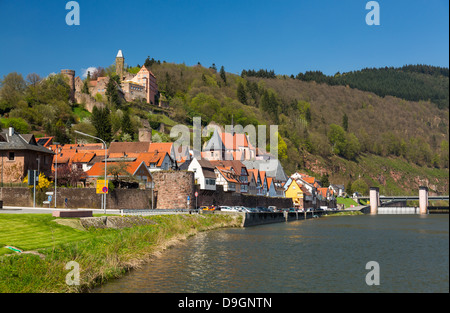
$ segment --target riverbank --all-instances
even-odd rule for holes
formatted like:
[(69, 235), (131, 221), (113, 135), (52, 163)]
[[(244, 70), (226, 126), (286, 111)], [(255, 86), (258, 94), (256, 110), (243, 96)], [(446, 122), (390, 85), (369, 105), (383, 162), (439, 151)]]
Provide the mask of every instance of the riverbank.
[[(241, 227), (242, 217), (238, 215), (221, 215), (217, 214), (203, 215), (165, 215), (148, 217), (150, 224), (117, 229), (103, 228), (90, 228), (86, 230), (76, 229), (72, 227), (55, 223), (53, 218), (46, 214), (34, 214), (30, 216), (7, 214), (1, 214), (0, 233), (5, 234), (11, 234), (17, 228), (22, 230), (13, 236), (7, 235), (0, 236), (0, 247), (13, 246), (25, 252), (33, 250), (37, 254), (23, 253), (0, 256), (0, 293), (49, 293), (84, 292), (111, 279), (118, 278), (130, 270), (139, 267), (157, 257), (166, 249), (199, 232), (220, 228), (235, 227)], [(76, 269), (71, 261), (77, 262), (79, 269), (79, 285), (67, 285), (66, 279), (73, 280), (77, 277), (71, 275)], [(28, 229), (32, 229), (32, 233), (28, 234)]]

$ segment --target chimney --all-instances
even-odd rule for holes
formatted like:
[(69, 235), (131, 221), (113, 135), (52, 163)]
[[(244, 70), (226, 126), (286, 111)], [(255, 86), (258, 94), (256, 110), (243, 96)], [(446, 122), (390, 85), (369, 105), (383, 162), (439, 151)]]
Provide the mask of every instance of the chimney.
[(14, 128), (13, 127), (9, 127), (9, 135), (10, 137), (14, 135)]

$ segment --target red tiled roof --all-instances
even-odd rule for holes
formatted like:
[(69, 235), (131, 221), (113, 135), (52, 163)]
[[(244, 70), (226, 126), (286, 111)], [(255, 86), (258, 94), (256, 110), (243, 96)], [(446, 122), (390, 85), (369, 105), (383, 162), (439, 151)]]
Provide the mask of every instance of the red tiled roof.
[[(103, 177), (105, 172), (105, 163), (103, 162), (97, 162), (86, 172), (86, 176), (91, 177)], [(138, 169), (142, 166), (142, 163), (145, 167), (145, 162), (137, 160), (136, 161), (130, 162), (124, 162), (127, 166), (126, 170), (129, 174), (134, 175)], [(117, 162), (111, 162), (107, 163), (107, 172), (109, 167), (116, 163)], [(113, 176), (108, 174), (107, 176)]]
[(259, 171), (262, 184), (264, 183), (264, 180), (266, 176), (266, 172), (264, 171)]
[(254, 175), (253, 176), (255, 180), (255, 182), (257, 182), (259, 175), (259, 170), (257, 169), (247, 169), (247, 173), (248, 171), (250, 177), (250, 175)]
[(241, 176), (242, 168), (244, 168), (248, 175), (248, 170), (242, 162), (238, 160), (210, 160), (212, 161), (208, 161), (214, 166), (227, 167), (232, 167), (238, 176)]
[(240, 182), (235, 178), (236, 176), (236, 174), (232, 172), (231, 167), (224, 167), (216, 166), (216, 168), (223, 177), (229, 182), (237, 183), (239, 184)]
[(150, 146), (150, 142), (112, 142), (108, 150), (110, 158), (121, 157), (125, 155), (129, 156), (134, 153), (134, 154), (138, 153), (149, 152)]
[(136, 161), (145, 162), (146, 166), (150, 166), (150, 164), (156, 164), (157, 167), (161, 167), (165, 157), (168, 154), (165, 152), (145, 152), (138, 154), (137, 159)]
[(328, 188), (324, 187), (322, 188), (317, 188), (318, 192), (324, 197), (326, 198), (327, 196)]
[(227, 150), (238, 150), (238, 147), (248, 147), (248, 142), (247, 137), (245, 134), (241, 134), (235, 133), (234, 134), (228, 133), (223, 132), (222, 134), (221, 132), (221, 138), (224, 145)]
[(89, 152), (78, 152), (74, 154), (71, 160), (71, 162), (78, 163), (87, 163), (91, 161), (96, 155), (95, 153)]
[(172, 148), (173, 144), (172, 142), (168, 143), (151, 143), (149, 148), (148, 152), (165, 152), (170, 155), (171, 153)]
[(301, 178), (306, 182), (310, 184), (314, 184), (315, 182), (315, 178), (313, 177), (309, 177), (310, 176), (306, 177)]

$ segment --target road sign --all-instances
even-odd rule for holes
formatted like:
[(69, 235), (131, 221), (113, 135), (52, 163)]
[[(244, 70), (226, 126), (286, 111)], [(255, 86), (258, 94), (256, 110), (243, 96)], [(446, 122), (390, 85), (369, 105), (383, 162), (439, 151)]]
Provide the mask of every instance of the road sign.
[(97, 180), (96, 191), (97, 194), (107, 194), (108, 192), (108, 180)]
[(198, 197), (198, 192), (195, 192), (195, 197)]
[(51, 196), (55, 193), (53, 192), (47, 192), (44, 194)]
[(187, 200), (189, 203), (190, 199), (190, 196), (187, 196)]
[(50, 194), (48, 197), (48, 200), (46, 201), (51, 202), (52, 201), (52, 197)]
[(39, 180), (39, 175), (38, 175), (36, 170), (28, 170), (28, 174), (27, 172), (28, 178), (28, 185), (34, 185), (35, 181), (37, 184)]

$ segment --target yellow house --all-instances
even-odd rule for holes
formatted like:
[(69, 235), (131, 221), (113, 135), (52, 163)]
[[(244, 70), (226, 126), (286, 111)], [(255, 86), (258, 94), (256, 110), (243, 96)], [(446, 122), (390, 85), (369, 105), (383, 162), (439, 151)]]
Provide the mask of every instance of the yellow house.
[(292, 179), (285, 193), (286, 198), (292, 198), (295, 207), (298, 207), (303, 208), (304, 202), (303, 200), (304, 196), (303, 190), (300, 187), (295, 180)]

